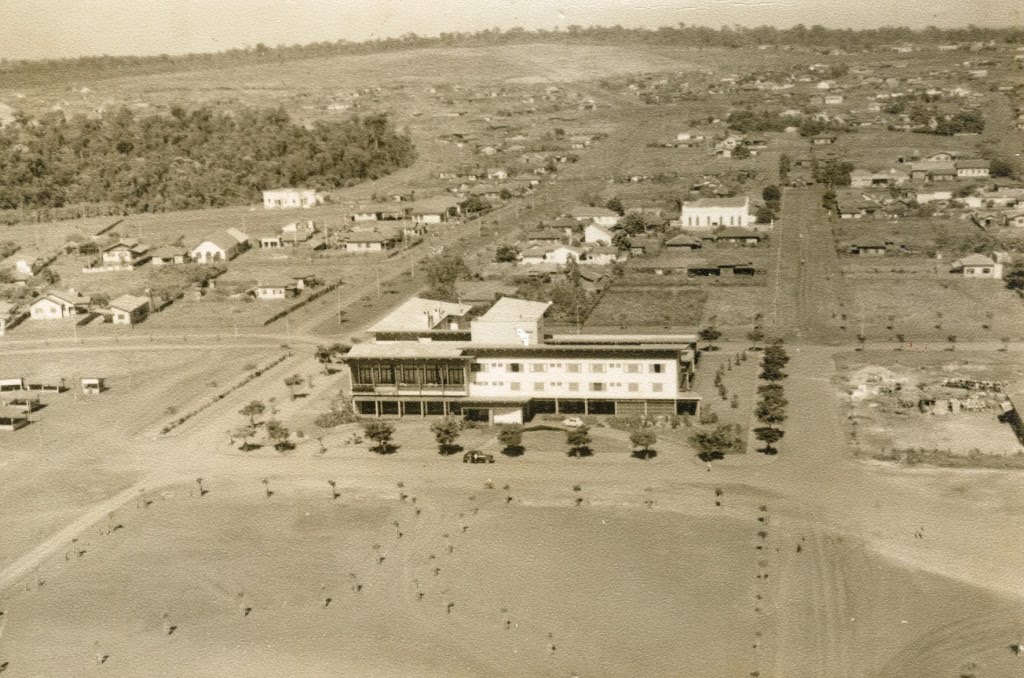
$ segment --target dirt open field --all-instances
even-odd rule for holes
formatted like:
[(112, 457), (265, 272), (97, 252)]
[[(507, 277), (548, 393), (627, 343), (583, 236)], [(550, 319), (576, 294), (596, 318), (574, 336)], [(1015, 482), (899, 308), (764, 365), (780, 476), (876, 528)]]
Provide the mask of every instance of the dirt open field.
[(842, 277), (842, 309), (837, 313), (836, 321), (845, 325), (847, 336), (854, 337), (862, 331), (869, 341), (895, 341), (900, 333), (908, 341), (946, 341), (951, 334), (959, 341), (999, 341), (1005, 336), (1016, 342), (1024, 337), (1024, 314), (1020, 313), (1021, 300), (999, 280), (970, 280), (944, 273), (911, 272), (895, 273), (881, 270), (877, 272), (849, 273)]
[[(41, 395), (45, 407), (32, 415), (33, 423), (0, 439), (0, 465), (4, 479), (4, 491), (0, 497), (0, 530), (3, 534), (0, 567), (80, 514), (83, 508), (132, 484), (145, 474), (153, 459), (149, 441), (163, 424), (214, 396), (242, 378), (250, 366), (263, 364), (281, 352), (263, 341), (246, 347), (160, 343), (127, 345), (97, 342), (71, 348), (8, 350), (0, 358), (0, 371), (6, 377), (21, 376), (31, 383), (58, 383), (62, 376), (71, 389), (64, 393)], [(79, 393), (77, 379), (88, 376), (105, 378), (108, 388), (104, 393), (87, 396)]]
[(369, 496), (340, 484), (340, 497), (332, 502), (327, 484), (270, 478), (270, 499), (258, 481), (217, 484), (201, 499), (186, 485), (151, 493), (148, 509), (128, 507), (114, 514), (111, 534), (92, 533), (80, 546), (86, 553), (58, 559), (35, 582), (3, 600), (9, 620), (4, 638), (13, 674), (56, 675), (272, 675), (313, 676), (339, 672), (386, 676), (569, 675), (732, 676), (760, 670), (782, 675), (935, 676), (975, 663), (990, 676), (1015, 676), (1016, 661), (1002, 646), (1014, 639), (1004, 629), (1022, 621), (1020, 611), (971, 588), (907, 570), (829, 534), (775, 530), (761, 540), (754, 517), (683, 515), (671, 511), (535, 505), (529, 485), (512, 505), (503, 502), (504, 492), (462, 493), (410, 484), (420, 515), (408, 501)]
[(621, 291), (613, 289), (605, 293), (585, 324), (586, 327), (661, 327), (694, 329), (699, 325), (707, 298), (707, 292), (699, 288), (677, 287), (666, 289), (646, 289), (642, 291), (635, 289)]

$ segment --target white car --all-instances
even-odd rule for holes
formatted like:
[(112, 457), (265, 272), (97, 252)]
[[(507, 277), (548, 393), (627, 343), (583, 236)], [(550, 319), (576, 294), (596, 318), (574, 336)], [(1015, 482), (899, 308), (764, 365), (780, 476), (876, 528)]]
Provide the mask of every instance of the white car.
[(584, 422), (579, 418), (575, 417), (571, 417), (563, 420), (562, 424), (567, 427), (572, 428), (579, 428), (584, 426)]

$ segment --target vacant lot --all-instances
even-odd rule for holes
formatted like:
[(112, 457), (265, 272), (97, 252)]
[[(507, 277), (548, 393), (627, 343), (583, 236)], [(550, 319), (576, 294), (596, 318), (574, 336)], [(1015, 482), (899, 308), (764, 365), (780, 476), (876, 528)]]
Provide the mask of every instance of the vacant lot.
[(705, 288), (708, 294), (704, 318), (700, 324), (707, 326), (712, 325), (722, 332), (723, 340), (736, 341), (744, 341), (746, 334), (756, 325), (764, 326), (771, 318), (772, 291), (767, 286), (741, 286), (711, 285)]
[(631, 289), (627, 291), (612, 289), (605, 293), (585, 324), (586, 328), (612, 327), (629, 328), (641, 328), (654, 327), (677, 330), (697, 328), (701, 320), (708, 295), (702, 288), (683, 288)]
[[(57, 528), (73, 521), (85, 507), (134, 483), (156, 459), (152, 439), (158, 428), (179, 413), (187, 412), (241, 379), (250, 365), (261, 365), (281, 352), (265, 344), (225, 346), (214, 343), (198, 346), (157, 342), (110, 343), (90, 342), (83, 345), (33, 349), (8, 349), (0, 359), (0, 376), (25, 378), (31, 383), (59, 383), (62, 377), (71, 389), (63, 394), (43, 394), (44, 408), (31, 416), (35, 423), (0, 438), (0, 454), (3, 460), (4, 492), (0, 494), (0, 531), (4, 547), (0, 552), (0, 565), (25, 552)], [(77, 390), (80, 377), (105, 377), (109, 390), (97, 395), (83, 395)]]
[[(189, 486), (170, 486), (149, 493), (149, 508), (126, 507), (113, 515), (114, 532), (97, 531), (80, 545), (85, 555), (58, 558), (39, 574), (45, 586), (15, 591), (3, 601), (10, 618), (4, 633), (4, 657), (11, 669), (51, 675), (110, 675), (179, 674), (217, 676), (273, 672), (295, 676), (317, 676), (339, 671), (384, 676), (626, 675), (679, 676), (681, 672), (714, 678), (787, 667), (788, 675), (817, 675), (819, 668), (844, 674), (868, 667), (868, 675), (932, 676), (969, 661), (983, 662), (990, 676), (1010, 676), (1016, 660), (1006, 649), (1006, 629), (1021, 621), (1012, 607), (962, 585), (904, 569), (824, 533), (799, 534), (776, 528), (764, 543), (751, 511), (749, 519), (634, 509), (537, 505), (529, 486), (509, 505), (501, 492), (470, 492), (410, 484), (418, 504), (364, 494), (340, 482), (341, 496), (332, 502), (327, 484), (273, 476), (265, 487), (255, 478), (217, 484), (200, 500)], [(829, 628), (826, 643), (809, 617)], [(842, 572), (843, 594), (834, 593), (836, 572)], [(762, 542), (773, 549), (761, 557), (753, 547)], [(622, 652), (622, 637), (629, 637), (630, 652)]]
[(1020, 299), (997, 280), (970, 280), (941, 271), (913, 270), (909, 265), (896, 267), (897, 272), (886, 266), (873, 273), (874, 267), (866, 263), (864, 272), (848, 272), (842, 277), (841, 294), (842, 308), (836, 315), (836, 320), (851, 338), (862, 332), (869, 341), (896, 341), (901, 334), (908, 341), (946, 341), (952, 335), (959, 341), (997, 341), (1004, 337), (1016, 341), (1024, 337), (1024, 317)]

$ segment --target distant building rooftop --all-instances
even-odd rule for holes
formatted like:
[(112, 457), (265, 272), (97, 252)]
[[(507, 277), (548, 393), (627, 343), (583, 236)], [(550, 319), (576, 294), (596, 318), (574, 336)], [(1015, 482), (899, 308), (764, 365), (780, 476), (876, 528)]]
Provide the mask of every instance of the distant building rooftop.
[(434, 329), (447, 318), (463, 316), (471, 310), (471, 306), (462, 304), (413, 297), (399, 306), (367, 330), (372, 333), (428, 331)]
[(702, 198), (694, 201), (684, 202), (682, 207), (687, 208), (739, 208), (748, 206), (749, 202), (747, 197), (742, 196), (736, 197), (710, 198)]
[(551, 302), (537, 302), (507, 297), (503, 297), (497, 301), (491, 309), (481, 316), (479, 320), (487, 322), (507, 322), (540, 320), (551, 306)]

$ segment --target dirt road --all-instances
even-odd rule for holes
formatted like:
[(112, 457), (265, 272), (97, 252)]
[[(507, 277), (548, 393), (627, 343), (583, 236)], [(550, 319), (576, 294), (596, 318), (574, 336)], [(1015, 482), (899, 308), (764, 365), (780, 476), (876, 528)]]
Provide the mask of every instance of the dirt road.
[(836, 292), (840, 271), (829, 218), (822, 206), (823, 188), (788, 188), (784, 190), (781, 215), (773, 235), (775, 262), (769, 274), (776, 331), (795, 340), (830, 342), (835, 340), (837, 324), (832, 316), (838, 308), (838, 296)]

